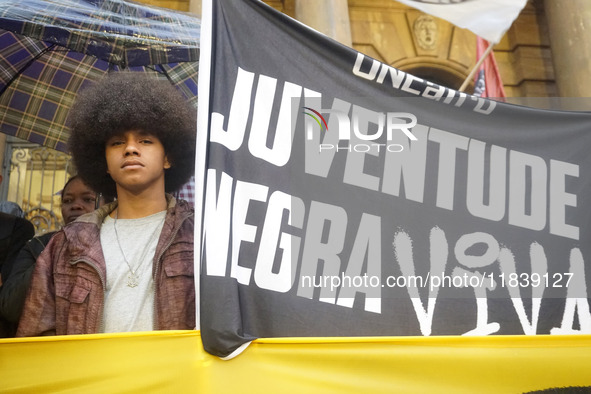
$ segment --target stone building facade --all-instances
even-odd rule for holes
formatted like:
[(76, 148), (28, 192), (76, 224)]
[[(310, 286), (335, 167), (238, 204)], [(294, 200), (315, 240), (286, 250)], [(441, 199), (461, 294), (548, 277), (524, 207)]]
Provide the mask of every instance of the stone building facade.
[[(462, 29), (393, 0), (266, 0), (267, 4), (368, 55), (402, 70), (446, 86), (458, 88), (470, 72), (476, 61), (475, 52), (476, 36), (468, 30)], [(493, 49), (498, 64), (507, 97), (591, 97), (591, 68), (588, 63), (591, 37), (587, 30), (591, 27), (591, 3), (585, 0), (528, 0), (526, 7), (503, 38)], [(201, 14), (201, 0), (145, 0), (142, 2)], [(466, 91), (470, 93), (474, 86), (469, 85)]]

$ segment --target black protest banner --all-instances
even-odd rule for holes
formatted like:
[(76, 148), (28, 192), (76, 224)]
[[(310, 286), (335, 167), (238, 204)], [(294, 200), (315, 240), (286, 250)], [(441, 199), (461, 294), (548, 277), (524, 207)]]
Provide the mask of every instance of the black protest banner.
[(256, 1), (215, 0), (211, 5), (211, 20), (205, 20), (200, 73), (207, 76), (207, 84), (200, 80), (200, 131), (207, 133), (204, 177), (200, 296), (201, 330), (205, 348), (215, 355), (226, 356), (256, 337), (538, 334), (589, 333), (591, 328), (586, 275), (591, 257), (589, 227), (590, 211), (585, 207), (591, 196), (591, 114), (537, 110), (486, 100), (430, 83), (347, 48)]

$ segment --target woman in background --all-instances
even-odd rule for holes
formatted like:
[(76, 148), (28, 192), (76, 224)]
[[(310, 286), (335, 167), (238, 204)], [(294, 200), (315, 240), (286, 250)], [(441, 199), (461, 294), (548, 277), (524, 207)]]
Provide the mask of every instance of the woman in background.
[[(0, 287), (0, 319), (8, 328), (3, 336), (14, 336), (18, 324), (36, 260), (50, 240), (58, 232), (50, 232), (33, 238), (23, 247), (14, 261), (8, 276), (3, 279), (3, 283)], [(61, 194), (61, 212), (65, 225), (69, 224), (84, 214), (91, 212), (103, 203), (91, 189), (77, 176), (73, 176), (66, 183)]]

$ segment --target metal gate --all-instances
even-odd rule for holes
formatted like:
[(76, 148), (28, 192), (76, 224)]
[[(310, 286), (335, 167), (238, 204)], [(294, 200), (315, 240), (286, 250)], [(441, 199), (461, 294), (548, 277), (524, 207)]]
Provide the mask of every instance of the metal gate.
[(8, 137), (6, 143), (6, 148), (3, 166), (2, 201), (11, 201), (19, 205), (24, 212), (24, 217), (34, 224), (37, 235), (61, 228), (63, 222), (60, 207), (60, 191), (67, 180), (74, 172), (70, 156), (61, 152), (17, 139)]

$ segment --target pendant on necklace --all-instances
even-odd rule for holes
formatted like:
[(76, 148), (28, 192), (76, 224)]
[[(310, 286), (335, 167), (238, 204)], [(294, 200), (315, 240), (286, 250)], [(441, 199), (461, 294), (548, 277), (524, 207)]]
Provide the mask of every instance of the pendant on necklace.
[(139, 284), (138, 277), (135, 273), (131, 272), (130, 272), (127, 279), (127, 286), (131, 288), (137, 287)]

